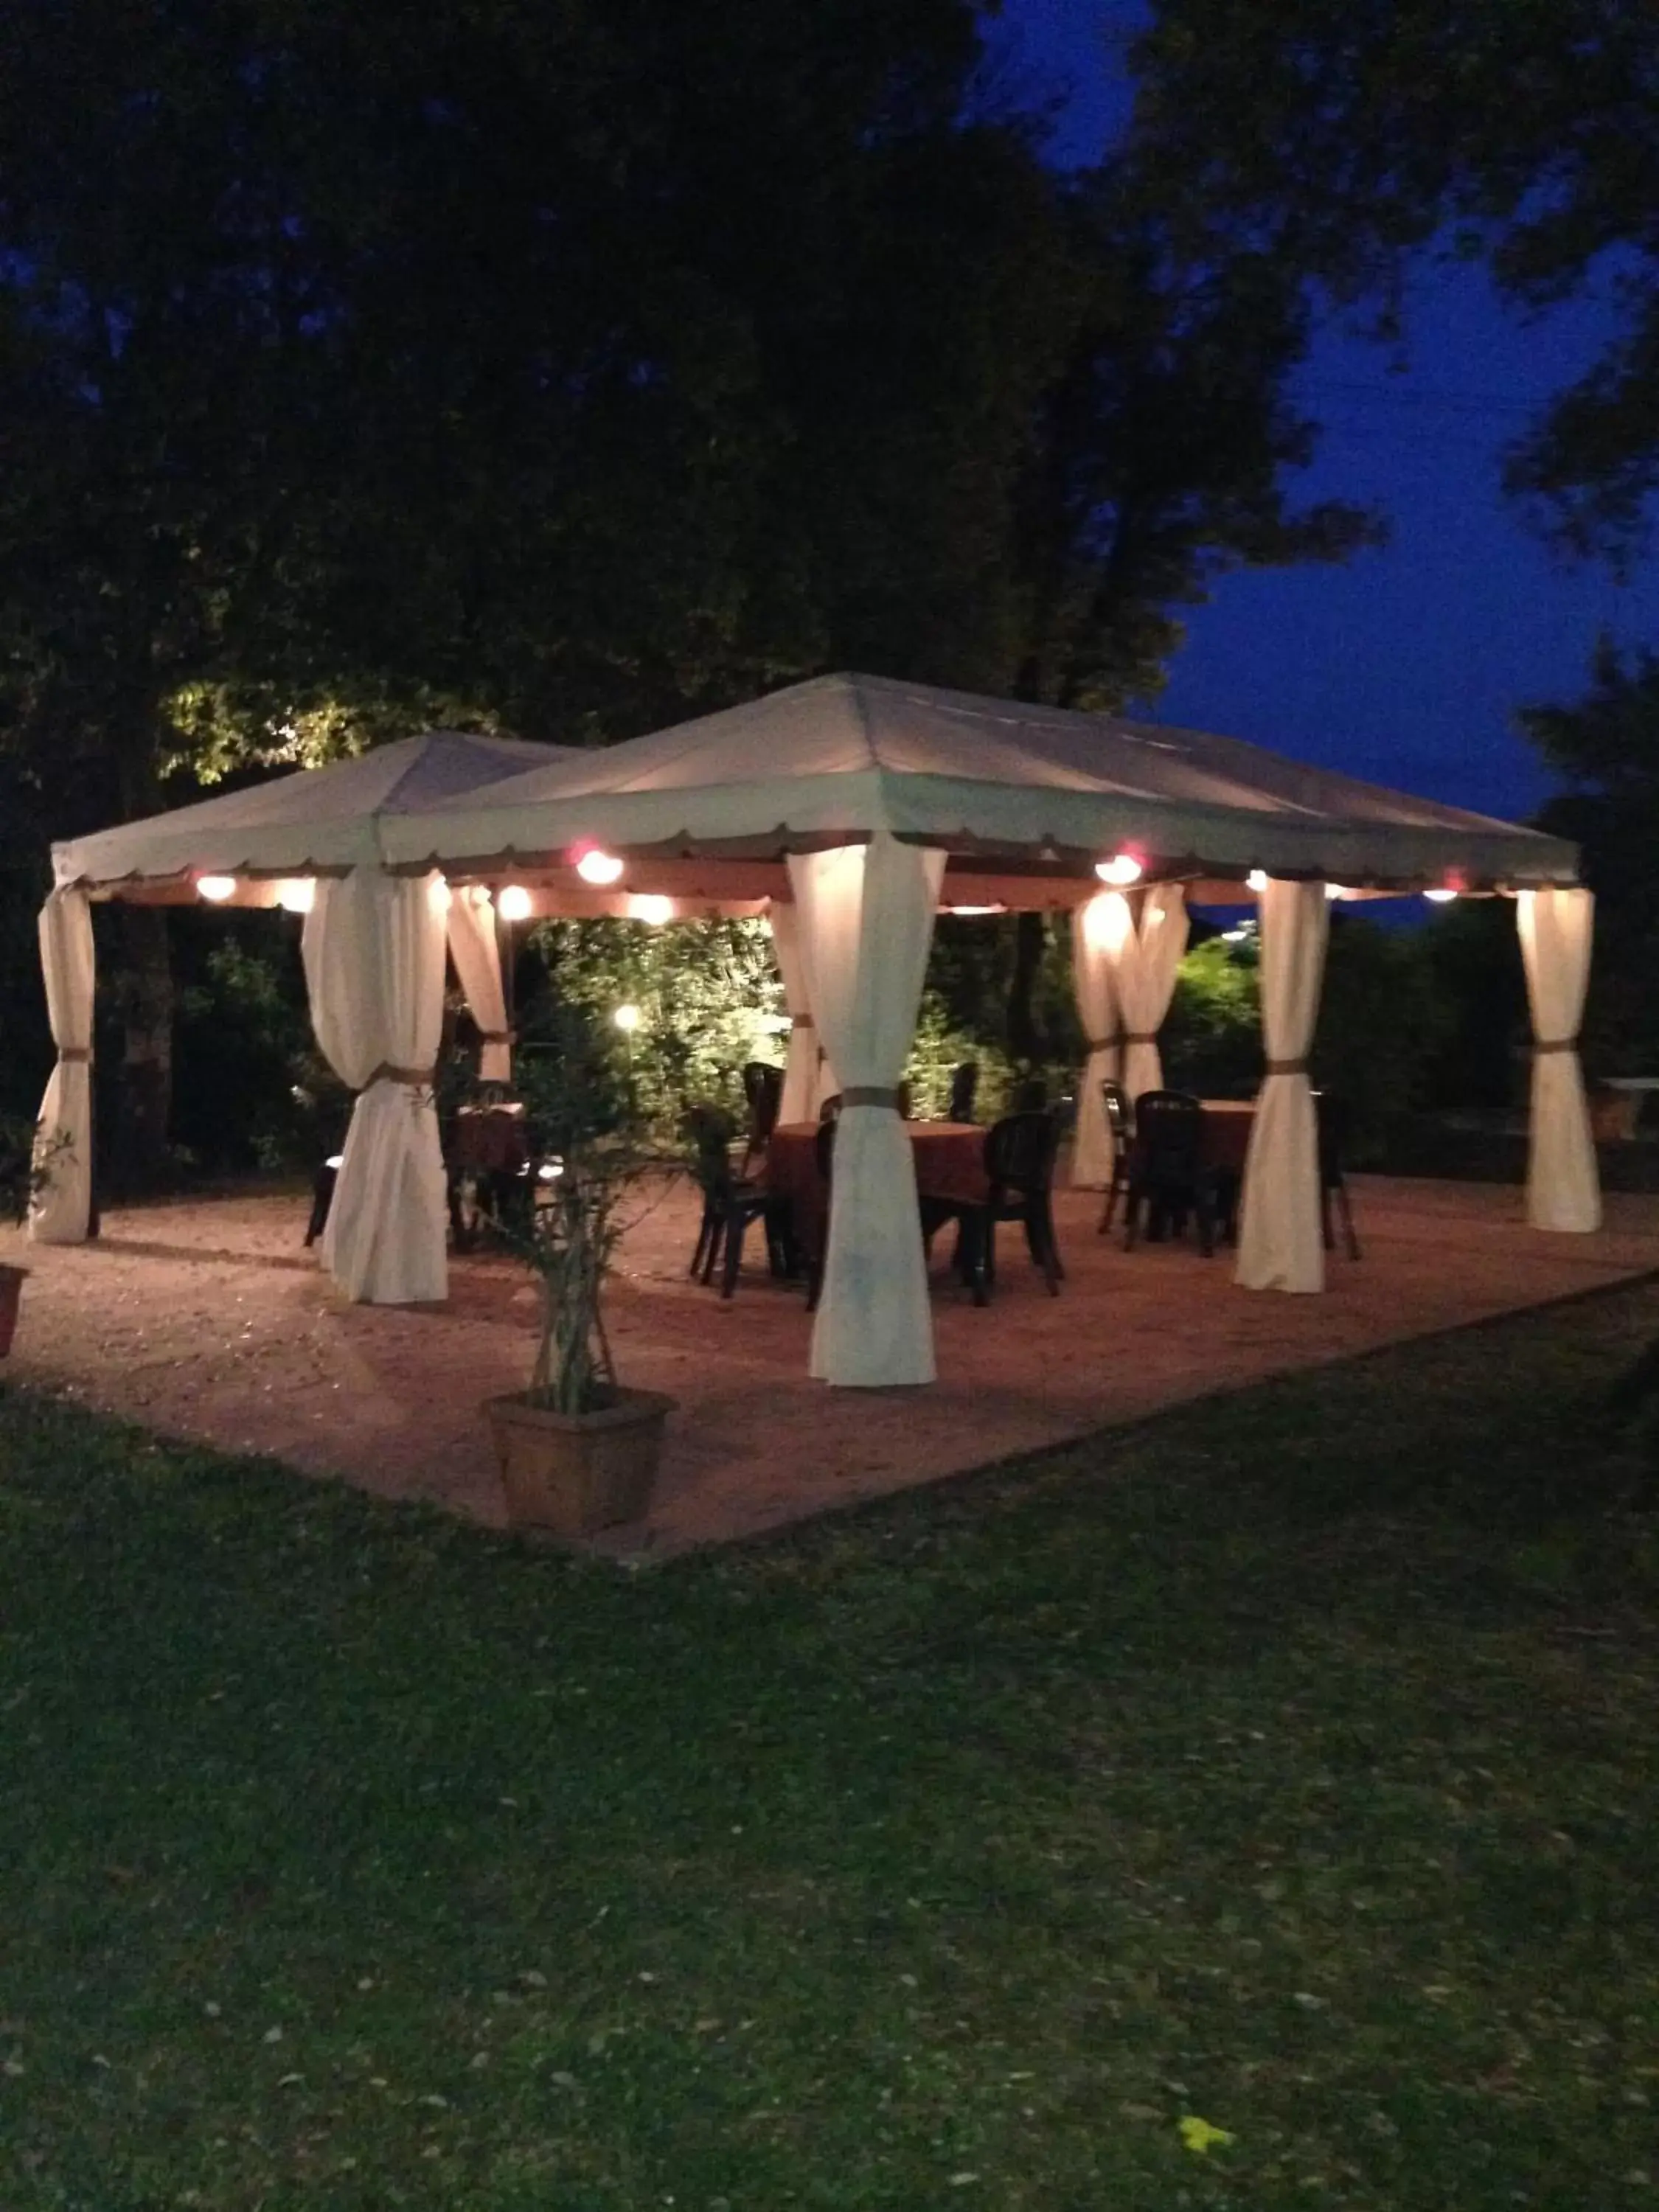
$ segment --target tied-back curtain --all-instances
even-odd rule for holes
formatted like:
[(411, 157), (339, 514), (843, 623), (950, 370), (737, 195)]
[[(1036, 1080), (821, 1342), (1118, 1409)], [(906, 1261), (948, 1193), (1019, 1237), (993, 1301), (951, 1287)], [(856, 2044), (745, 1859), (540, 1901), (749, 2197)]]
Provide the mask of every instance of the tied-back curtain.
[(944, 853), (906, 844), (881, 831), (867, 844), (788, 858), (806, 974), (827, 1052), (841, 1079), (843, 1101), (834, 1148), (830, 1224), (823, 1286), (812, 1336), (811, 1373), (836, 1385), (867, 1386), (928, 1382), (935, 1371), (913, 1153), (896, 1101), (914, 1033), (945, 861)]
[(826, 1081), (821, 1062), (821, 1042), (813, 1012), (811, 992), (800, 943), (797, 911), (794, 905), (774, 899), (769, 906), (769, 919), (776, 963), (782, 981), (786, 1008), (791, 1021), (783, 1087), (778, 1116), (780, 1122), (806, 1122), (816, 1118), (821, 1098), (833, 1085)]
[(1580, 888), (1555, 887), (1521, 892), (1517, 901), (1517, 920), (1534, 1039), (1531, 1083), (1528, 1214), (1532, 1226), (1550, 1231), (1587, 1232), (1600, 1227), (1601, 1214), (1598, 1176), (1577, 1043), (1587, 987), (1593, 935), (1593, 894)]
[(479, 1074), (483, 1081), (507, 1084), (512, 1078), (511, 1040), (507, 1029), (501, 956), (498, 947), (493, 901), (487, 887), (476, 885), (455, 889), (447, 914), (449, 951), (469, 1009), (481, 1034)]
[(1132, 927), (1127, 903), (1119, 893), (1101, 893), (1072, 911), (1074, 984), (1079, 1013), (1086, 1043), (1086, 1057), (1079, 1097), (1071, 1170), (1073, 1185), (1101, 1188), (1110, 1182), (1115, 1165), (1115, 1143), (1105, 1112), (1100, 1085), (1108, 1079), (1120, 1079), (1119, 1038), (1121, 1028), (1115, 983), (1120, 945), (1125, 927)]
[(28, 1228), (31, 1239), (47, 1244), (85, 1242), (89, 1231), (92, 1183), (91, 1049), (94, 978), (94, 943), (88, 903), (84, 891), (69, 886), (51, 893), (39, 916), (39, 942), (50, 1024), (59, 1056), (42, 1099), (35, 1149), (46, 1182), (31, 1207)]
[(1324, 1288), (1325, 1273), (1320, 1218), (1317, 1119), (1307, 1066), (1318, 1011), (1328, 929), (1328, 905), (1323, 884), (1269, 879), (1259, 896), (1261, 1012), (1267, 1070), (1256, 1103), (1246, 1159), (1236, 1280), (1246, 1287), (1313, 1293)]
[(445, 961), (445, 886), (437, 875), (401, 878), (373, 868), (356, 868), (342, 878), (319, 880), (301, 946), (313, 1023), (321, 1049), (342, 1079), (361, 1094), (356, 1102), (324, 1236), (323, 1258), (336, 1284), (353, 1300), (390, 1304), (441, 1299), (446, 1295), (446, 1186), (431, 1080), (441, 1039)]
[(1188, 933), (1188, 919), (1180, 884), (1153, 884), (1143, 894), (1138, 929), (1132, 921), (1118, 947), (1117, 995), (1124, 1033), (1122, 1082), (1131, 1103), (1147, 1091), (1163, 1088), (1164, 1078), (1157, 1037), (1168, 1012)]

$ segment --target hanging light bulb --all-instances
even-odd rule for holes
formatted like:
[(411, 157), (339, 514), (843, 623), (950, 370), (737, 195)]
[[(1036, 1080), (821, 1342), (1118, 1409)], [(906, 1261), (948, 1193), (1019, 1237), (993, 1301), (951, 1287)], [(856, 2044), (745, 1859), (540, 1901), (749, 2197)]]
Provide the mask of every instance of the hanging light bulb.
[(674, 902), (671, 897), (657, 895), (634, 895), (628, 899), (627, 917), (653, 927), (660, 927), (671, 921), (674, 915)]
[(575, 862), (577, 874), (586, 882), (594, 886), (604, 887), (616, 884), (623, 874), (624, 864), (620, 857), (607, 853), (597, 846), (589, 846), (580, 852)]
[(1098, 878), (1106, 884), (1119, 887), (1127, 887), (1139, 880), (1144, 872), (1142, 860), (1133, 853), (1125, 848), (1108, 860), (1097, 863), (1095, 872)]
[(201, 897), (212, 902), (222, 902), (234, 896), (239, 887), (235, 877), (209, 874), (198, 877), (195, 887)]
[(283, 910), (297, 915), (307, 915), (314, 909), (316, 884), (313, 878), (307, 878), (282, 881), (277, 887), (277, 902)]
[(502, 921), (511, 923), (528, 920), (533, 908), (531, 892), (523, 885), (510, 884), (502, 887), (497, 895), (495, 902), (496, 911)]
[(615, 1009), (612, 1018), (616, 1026), (625, 1034), (631, 1034), (639, 1028), (641, 1018), (641, 1009), (635, 1004), (623, 1004)]
[(1446, 903), (1455, 900), (1460, 894), (1455, 887), (1442, 886), (1425, 890), (1422, 896), (1428, 901), (1437, 903)]
[(1267, 890), (1269, 879), (1266, 871), (1258, 867), (1250, 870), (1246, 878), (1246, 888), (1259, 895)]

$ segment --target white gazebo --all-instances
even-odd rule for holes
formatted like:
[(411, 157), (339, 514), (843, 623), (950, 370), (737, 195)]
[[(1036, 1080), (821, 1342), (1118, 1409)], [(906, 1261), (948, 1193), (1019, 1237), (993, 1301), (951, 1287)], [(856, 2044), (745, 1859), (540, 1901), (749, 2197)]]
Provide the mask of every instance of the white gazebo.
[[(832, 675), (613, 748), (544, 757), (525, 772), (413, 769), (349, 836), (220, 834), (214, 809), (259, 803), (304, 812), (295, 787), (373, 767), (397, 750), (54, 848), (57, 886), (41, 926), (61, 1064), (42, 1115), (48, 1127), (83, 1127), (61, 1091), (90, 1030), (89, 896), (304, 903), (306, 967), (319, 1039), (359, 1096), (325, 1260), (350, 1295), (393, 1301), (442, 1295), (444, 1204), (428, 1088), (442, 995), (444, 924), (509, 896), (517, 914), (630, 913), (654, 922), (702, 914), (769, 912), (792, 1018), (786, 1115), (807, 1113), (823, 1087), (842, 1095), (826, 1275), (813, 1336), (811, 1371), (836, 1384), (925, 1382), (934, 1371), (911, 1156), (896, 1110), (937, 910), (1070, 909), (1087, 1055), (1073, 1178), (1100, 1181), (1109, 1164), (1098, 1085), (1118, 1074), (1133, 1094), (1158, 1085), (1158, 1037), (1187, 936), (1187, 901), (1259, 905), (1266, 1070), (1247, 1164), (1237, 1279), (1249, 1288), (1322, 1289), (1315, 1111), (1307, 1073), (1333, 897), (1515, 896), (1535, 1034), (1528, 1215), (1536, 1228), (1588, 1231), (1600, 1224), (1595, 1170), (1575, 1043), (1591, 949), (1592, 904), (1569, 843), (1303, 765), (1237, 740), (856, 675)], [(477, 958), (457, 965), (483, 1028), (501, 1025), (476, 931)], [(501, 741), (434, 737), (414, 745), (489, 747), (492, 762), (516, 750)], [(68, 1206), (43, 1218), (36, 1233), (78, 1234)]]

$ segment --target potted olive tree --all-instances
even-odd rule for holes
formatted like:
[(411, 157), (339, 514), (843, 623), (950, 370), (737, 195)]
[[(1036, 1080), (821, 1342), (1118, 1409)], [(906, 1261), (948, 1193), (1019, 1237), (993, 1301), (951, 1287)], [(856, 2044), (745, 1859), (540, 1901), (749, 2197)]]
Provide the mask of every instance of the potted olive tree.
[(672, 1398), (624, 1386), (617, 1376), (605, 1326), (603, 1300), (608, 1273), (624, 1231), (659, 1194), (670, 1160), (648, 1141), (593, 1030), (573, 1015), (544, 1052), (522, 1054), (519, 1085), (526, 1096), (532, 1139), (528, 1170), (532, 1203), (497, 1215), (494, 1234), (532, 1272), (539, 1296), (539, 1332), (527, 1389), (486, 1401), (510, 1520), (577, 1536), (643, 1516), (653, 1492)]

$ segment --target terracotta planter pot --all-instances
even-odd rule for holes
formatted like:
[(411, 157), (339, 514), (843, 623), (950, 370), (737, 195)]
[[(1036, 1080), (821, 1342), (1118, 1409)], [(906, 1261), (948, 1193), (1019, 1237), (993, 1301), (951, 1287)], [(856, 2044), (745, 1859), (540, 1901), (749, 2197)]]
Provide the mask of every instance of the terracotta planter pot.
[(510, 1522), (576, 1537), (642, 1517), (649, 1505), (660, 1457), (664, 1422), (676, 1401), (661, 1394), (621, 1389), (613, 1405), (592, 1413), (570, 1416), (532, 1405), (522, 1394), (486, 1401)]
[(21, 1289), (27, 1270), (8, 1263), (0, 1263), (0, 1358), (9, 1352), (16, 1322)]

